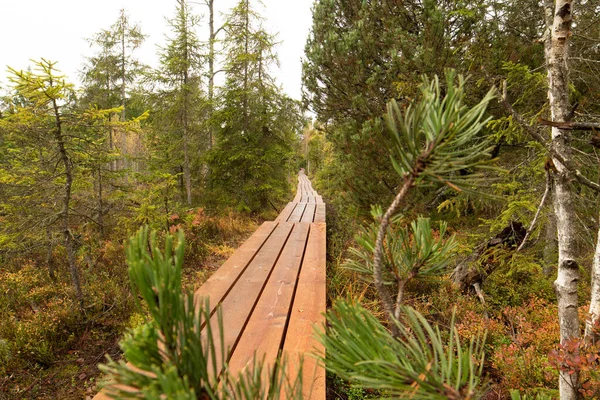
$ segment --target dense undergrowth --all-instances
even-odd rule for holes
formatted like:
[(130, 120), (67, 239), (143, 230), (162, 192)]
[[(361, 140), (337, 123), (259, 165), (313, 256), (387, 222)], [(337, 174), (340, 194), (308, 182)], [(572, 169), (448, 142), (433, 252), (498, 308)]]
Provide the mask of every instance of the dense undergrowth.
[[(454, 316), (461, 340), (468, 342), (473, 336), (486, 332), (484, 375), (490, 387), (482, 399), (490, 400), (511, 399), (511, 391), (518, 390), (525, 396), (544, 395), (557, 398), (558, 368), (561, 362), (583, 371), (585, 384), (592, 399), (598, 388), (598, 377), (593, 368), (593, 348), (581, 349), (581, 358), (590, 357), (591, 362), (567, 358), (558, 345), (559, 328), (552, 274), (545, 274), (540, 254), (544, 243), (536, 242), (525, 252), (516, 254), (513, 248), (499, 250), (479, 260), (479, 268), (490, 271), (482, 285), (485, 304), (478, 298), (473, 290), (463, 291), (449, 279), (452, 268), (467, 256), (480, 239), (489, 234), (489, 226), (473, 220), (472, 215), (466, 214), (458, 217), (454, 214), (449, 229), (456, 235), (459, 245), (452, 257), (447, 274), (442, 277), (412, 281), (407, 287), (406, 303), (422, 313), (432, 323), (446, 328)], [(347, 266), (347, 260), (353, 258), (349, 248), (358, 247), (353, 237), (359, 230), (361, 219), (347, 214), (347, 208), (337, 207), (335, 199), (325, 199), (328, 203), (328, 303), (340, 298), (360, 303), (381, 319), (385, 319), (373, 284)], [(328, 374), (328, 398), (356, 400), (380, 397), (380, 393), (353, 385), (332, 374)], [(586, 281), (580, 283), (580, 294), (584, 304), (580, 310), (584, 315), (590, 300), (585, 288), (589, 285), (589, 270)], [(414, 202), (409, 213), (419, 214), (427, 211)], [(323, 181), (317, 177), (313, 181), (317, 190), (323, 189)], [(480, 217), (486, 214), (480, 209)], [(370, 221), (363, 219), (363, 225)]]
[[(82, 285), (85, 298), (84, 309), (80, 309), (72, 288), (66, 265), (55, 265), (57, 272), (54, 280), (50, 277), (44, 255), (7, 259), (0, 269), (0, 373), (0, 399), (37, 398), (81, 399), (94, 394), (100, 373), (96, 365), (105, 361), (106, 354), (117, 360), (120, 356), (118, 343), (127, 328), (134, 327), (144, 321), (143, 311), (135, 308), (125, 261), (124, 238), (114, 232), (111, 238), (83, 245), (77, 255), (81, 265)], [(170, 231), (181, 229), (185, 232), (188, 244), (183, 275), (183, 285), (190, 289), (198, 288), (233, 251), (241, 241), (256, 229), (257, 221), (247, 216), (234, 212), (211, 215), (201, 208), (187, 210), (170, 216)], [(64, 249), (56, 246), (53, 260), (64, 260)]]

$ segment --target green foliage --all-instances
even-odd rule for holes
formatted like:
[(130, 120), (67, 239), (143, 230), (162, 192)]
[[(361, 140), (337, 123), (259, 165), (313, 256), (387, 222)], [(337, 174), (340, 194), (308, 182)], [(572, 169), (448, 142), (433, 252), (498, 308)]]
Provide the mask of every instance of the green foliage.
[(148, 228), (143, 228), (130, 240), (127, 255), (130, 276), (136, 292), (143, 299), (151, 317), (151, 321), (131, 331), (121, 343), (126, 358), (133, 367), (128, 366), (124, 361), (117, 363), (110, 361), (103, 369), (111, 374), (113, 382), (128, 386), (127, 391), (115, 385), (109, 387), (109, 394), (114, 398), (138, 398), (159, 399), (165, 397), (179, 399), (195, 399), (204, 397), (212, 399), (259, 399), (300, 398), (301, 382), (289, 382), (283, 372), (284, 364), (279, 362), (269, 372), (269, 388), (262, 380), (263, 363), (255, 362), (254, 366), (238, 377), (231, 377), (225, 364), (220, 370), (216, 359), (226, 360), (224, 347), (215, 345), (214, 335), (220, 335), (223, 344), (222, 322), (216, 332), (209, 322), (211, 315), (208, 301), (198, 307), (195, 303), (193, 292), (189, 291), (184, 295), (181, 291), (181, 273), (184, 257), (184, 239), (181, 230), (175, 245), (172, 235), (166, 235), (164, 252), (158, 248), (156, 233), (148, 234)]
[(301, 111), (299, 102), (288, 97), (281, 92), (270, 73), (270, 66), (278, 61), (274, 54), (275, 38), (263, 29), (261, 17), (250, 4), (250, 0), (241, 0), (227, 17), (225, 45), (227, 53), (226, 83), (223, 88), (221, 109), (215, 115), (214, 126), (218, 128), (216, 132), (216, 145), (207, 157), (211, 172), (209, 183), (213, 199), (220, 205), (236, 207), (240, 210), (257, 213), (282, 202), (289, 194), (288, 179), (296, 166), (295, 157), (299, 135), (306, 123)]
[(85, 108), (110, 109), (123, 106), (119, 111), (124, 116), (137, 116), (141, 114), (134, 106), (135, 98), (134, 94), (135, 90), (133, 86), (138, 83), (140, 75), (146, 67), (138, 62), (132, 55), (143, 43), (145, 38), (139, 25), (131, 23), (130, 18), (122, 8), (119, 14), (118, 20), (108, 29), (103, 29), (96, 33), (92, 38), (88, 39), (90, 46), (96, 48), (96, 53), (87, 59), (82, 71), (82, 79), (84, 90), (79, 103)]
[(408, 106), (405, 110), (401, 111), (397, 103), (393, 101), (388, 104), (388, 112), (386, 120), (394, 143), (392, 161), (395, 171), (402, 177), (412, 175), (419, 184), (440, 183), (450, 186), (460, 192), (477, 183), (489, 182), (489, 177), (464, 172), (474, 168), (481, 169), (487, 168), (482, 160), (492, 149), (489, 138), (479, 139), (480, 133), (489, 119), (484, 117), (487, 106), (494, 96), (492, 90), (476, 105), (472, 107), (466, 105), (465, 82), (463, 76), (458, 76), (458, 81), (455, 85), (456, 74), (453, 70), (446, 70), (444, 93), (436, 76), (431, 82), (425, 78), (420, 88), (421, 94), (419, 101)]
[(67, 348), (74, 338), (74, 333), (78, 332), (81, 326), (76, 308), (68, 286), (64, 283), (47, 284), (50, 280), (47, 271), (31, 264), (27, 264), (17, 272), (0, 271), (0, 318), (3, 322), (0, 326), (0, 339), (2, 343), (0, 351), (0, 371), (6, 372), (21, 365), (30, 366), (38, 365), (49, 366), (55, 361), (57, 353)]
[(522, 397), (518, 390), (513, 390), (510, 392), (511, 398), (511, 400), (552, 400), (553, 398), (552, 396), (543, 394), (540, 394), (532, 396), (524, 395)]
[(400, 336), (395, 339), (389, 332), (371, 313), (360, 306), (337, 301), (328, 315), (329, 330), (327, 334), (320, 334), (320, 340), (325, 346), (327, 356), (324, 360), (328, 369), (343, 378), (364, 387), (379, 389), (388, 396), (419, 399), (464, 399), (476, 397), (484, 392), (481, 377), (483, 365), (483, 341), (481, 337), (473, 338), (468, 346), (461, 345), (453, 322), (448, 335), (444, 334), (436, 327), (432, 327), (421, 314), (408, 307), (403, 308), (403, 320), (399, 322)]
[[(399, 182), (391, 164), (387, 162), (393, 144), (381, 117), (389, 100), (395, 98), (402, 109), (418, 96), (422, 76), (442, 75), (446, 68), (455, 68), (464, 74), (480, 74), (480, 65), (486, 65), (495, 71), (496, 58), (492, 60), (490, 32), (501, 33), (501, 29), (492, 30), (491, 25), (500, 24), (498, 19), (485, 17), (491, 4), (467, 0), (455, 1), (405, 1), (401, 3), (391, 0), (354, 2), (349, 3), (330, 0), (319, 0), (314, 5), (312, 30), (306, 45), (306, 58), (303, 64), (304, 101), (317, 115), (319, 121), (323, 122), (327, 140), (331, 145), (329, 152), (330, 162), (326, 164), (328, 191), (328, 201), (337, 202), (337, 197), (342, 197), (339, 202), (358, 208), (361, 216), (367, 216), (372, 204), (385, 204), (391, 201)], [(477, 103), (484, 95), (479, 88), (470, 89), (465, 104)], [(493, 8), (497, 18), (503, 18), (503, 5), (494, 2)], [(529, 45), (531, 41), (516, 37), (507, 42), (509, 46), (523, 43)], [(498, 61), (505, 58), (503, 54), (497, 56)]]
[(361, 400), (377, 398), (377, 391), (369, 389), (364, 389), (360, 387), (351, 385), (339, 377), (331, 373), (327, 373), (327, 384), (328, 392), (332, 392), (336, 394), (337, 398), (352, 400)]
[(519, 306), (533, 296), (550, 301), (555, 299), (553, 284), (553, 278), (546, 276), (543, 272), (542, 267), (532, 255), (518, 253), (512, 255), (513, 251), (498, 250), (494, 253), (486, 253), (482, 259), (484, 263), (492, 264), (494, 265), (480, 265), (481, 270), (494, 270), (487, 277), (485, 283), (485, 289), (490, 306), (501, 308), (507, 306)]
[[(416, 278), (424, 278), (442, 275), (448, 272), (447, 268), (451, 255), (457, 247), (454, 237), (444, 240), (447, 228), (446, 222), (440, 222), (438, 232), (432, 229), (430, 219), (421, 217), (405, 226), (401, 216), (397, 216), (392, 222), (385, 239), (384, 266), (386, 284), (393, 284), (398, 278), (402, 280), (413, 274)], [(373, 253), (382, 212), (381, 207), (374, 207), (372, 211), (374, 222), (360, 229), (354, 240), (358, 246), (350, 249), (350, 253), (353, 257), (343, 265), (360, 273), (370, 280), (373, 275)]]

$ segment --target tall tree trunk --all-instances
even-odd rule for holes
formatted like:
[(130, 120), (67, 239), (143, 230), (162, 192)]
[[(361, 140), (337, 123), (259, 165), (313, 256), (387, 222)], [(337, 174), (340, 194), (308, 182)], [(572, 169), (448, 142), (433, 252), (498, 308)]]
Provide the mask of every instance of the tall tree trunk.
[(243, 100), (244, 134), (248, 135), (249, 123), (248, 97), (249, 63), (248, 55), (249, 47), (249, 0), (246, 0), (245, 5), (245, 25), (244, 29), (245, 43), (245, 54), (244, 67)]
[[(191, 186), (191, 172), (189, 154), (189, 135), (188, 112), (188, 104), (187, 83), (184, 83), (184, 89), (183, 120), (183, 147), (184, 159), (183, 170), (185, 187), (186, 195), (186, 201), (188, 205), (192, 205)], [(184, 82), (187, 82), (187, 70), (185, 74)]]
[[(597, 324), (600, 317), (600, 228), (598, 232), (597, 242), (592, 266), (591, 277), (591, 300), (589, 310), (589, 318), (586, 322), (585, 338), (597, 344), (600, 338), (597, 331), (594, 330), (595, 325)], [(599, 217), (599, 224), (600, 222), (600, 215)]]
[[(556, 218), (558, 242), (558, 273), (554, 284), (558, 299), (558, 307), (561, 343), (580, 337), (577, 288), (580, 277), (578, 264), (575, 259), (576, 252), (575, 233), (575, 212), (568, 171), (557, 159), (552, 158), (557, 171), (554, 175), (554, 207)], [(573, 0), (556, 0), (551, 34), (546, 56), (549, 83), (548, 96), (552, 121), (557, 122), (566, 122), (570, 110), (569, 97), (569, 71), (568, 66), (569, 40), (571, 33)], [(573, 400), (577, 398), (577, 388), (579, 384), (579, 375), (572, 371), (561, 371), (559, 381), (560, 400)], [(552, 127), (552, 145), (557, 154), (565, 160), (571, 160), (571, 150), (569, 146), (570, 136), (569, 131)]]
[[(214, 110), (214, 82), (215, 74), (214, 70), (215, 52), (215, 48), (216, 34), (214, 26), (214, 0), (208, 0), (207, 4), (209, 8), (209, 50), (208, 65), (209, 69), (208, 74), (208, 112), (209, 118), (212, 118)], [(214, 145), (215, 136), (214, 135), (212, 122), (209, 126), (209, 135), (208, 148), (211, 149)]]
[(55, 120), (54, 136), (58, 147), (60, 159), (65, 169), (65, 181), (63, 197), (63, 203), (61, 212), (62, 228), (65, 241), (65, 245), (67, 252), (68, 264), (72, 280), (76, 293), (77, 298), (81, 309), (83, 309), (83, 296), (76, 259), (76, 245), (72, 234), (69, 228), (69, 217), (71, 194), (73, 179), (73, 173), (71, 163), (65, 146), (64, 137), (62, 131), (62, 120), (57, 102), (54, 98), (52, 101)]
[(125, 37), (126, 35), (125, 30), (127, 25), (127, 21), (123, 10), (121, 10), (121, 16), (122, 20), (121, 22), (122, 26), (120, 34), (121, 34), (121, 89), (121, 94), (122, 116), (121, 114), (122, 121), (125, 121), (126, 115), (125, 105), (126, 101), (126, 74), (125, 70), (126, 58), (126, 48)]
[[(115, 146), (114, 143), (114, 135), (115, 137), (114, 127), (112, 123), (113, 113), (110, 113), (109, 116), (110, 127), (108, 132), (109, 136), (108, 138), (109, 148), (109, 152), (111, 156)], [(110, 104), (110, 94), (111, 88), (110, 79), (111, 79), (110, 75), (111, 74), (107, 75), (106, 88), (106, 93), (107, 93), (105, 101), (105, 106), (110, 109), (113, 105)], [(116, 171), (117, 169), (116, 160), (111, 160), (113, 161), (109, 161), (109, 171)]]
[[(549, 207), (547, 221), (545, 229), (546, 242), (543, 250), (544, 264), (545, 262), (544, 270), (545, 276), (550, 276), (555, 272), (553, 266), (556, 262), (557, 245), (556, 220), (556, 216), (553, 207)], [(548, 61), (550, 56), (552, 45), (552, 31), (554, 20), (554, 0), (544, 0), (544, 17), (546, 29), (544, 36), (544, 48), (546, 61)], [(553, 197), (554, 188), (552, 190), (551, 196)], [(550, 175), (546, 179), (553, 179)]]
[[(186, 194), (186, 200), (188, 205), (192, 205), (191, 186), (191, 172), (189, 156), (189, 112), (188, 108), (189, 104), (189, 73), (190, 63), (188, 49), (189, 44), (187, 38), (188, 31), (187, 20), (187, 14), (185, 19), (184, 46), (184, 62), (185, 68), (183, 72), (183, 140), (184, 162), (183, 168)], [(182, 3), (182, 7), (186, 6)]]
[(543, 270), (544, 274), (548, 277), (552, 276), (555, 271), (554, 265), (556, 264), (557, 244), (557, 235), (556, 218), (553, 207), (550, 207), (548, 211), (547, 220), (545, 227), (545, 242), (543, 250), (544, 269)]
[(97, 189), (98, 201), (98, 211), (97, 220), (99, 227), (100, 238), (103, 239), (104, 237), (104, 209), (103, 194), (102, 173), (102, 169), (101, 165), (98, 165), (97, 177), (98, 177), (97, 185), (98, 185)]
[(45, 229), (46, 233), (46, 237), (48, 242), (48, 246), (46, 258), (46, 262), (48, 269), (49, 275), (52, 281), (56, 283), (56, 269), (53, 254), (55, 243), (49, 228), (47, 225)]

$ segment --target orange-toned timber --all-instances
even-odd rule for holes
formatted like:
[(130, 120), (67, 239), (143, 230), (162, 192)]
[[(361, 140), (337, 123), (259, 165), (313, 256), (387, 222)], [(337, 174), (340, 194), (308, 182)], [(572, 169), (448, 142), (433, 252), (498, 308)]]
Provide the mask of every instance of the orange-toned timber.
[[(224, 331), (223, 339), (227, 354), (229, 370), (235, 375), (252, 365), (255, 355), (260, 360), (264, 358), (266, 364), (272, 366), (280, 353), (287, 357), (286, 369), (289, 377), (295, 377), (299, 372), (300, 360), (304, 360), (302, 366), (303, 399), (325, 400), (325, 370), (310, 353), (323, 353), (323, 347), (313, 338), (313, 327), (324, 331), (326, 302), (325, 281), (326, 253), (325, 205), (302, 170), (298, 178), (299, 182), (296, 198), (284, 208), (275, 221), (265, 222), (208, 280), (195, 294), (197, 304), (209, 297), (211, 308), (221, 307)], [(216, 313), (210, 321), (214, 333), (218, 325)], [(93, 400), (102, 400), (107, 398), (101, 391)], [(217, 359), (218, 366), (222, 366), (224, 360)], [(217, 347), (221, 344), (217, 336)]]

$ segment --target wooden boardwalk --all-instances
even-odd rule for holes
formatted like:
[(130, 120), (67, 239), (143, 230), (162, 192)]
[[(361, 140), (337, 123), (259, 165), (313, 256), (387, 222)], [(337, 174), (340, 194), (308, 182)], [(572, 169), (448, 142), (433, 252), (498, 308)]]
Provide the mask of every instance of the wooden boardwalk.
[[(299, 360), (303, 358), (303, 399), (325, 400), (325, 371), (308, 352), (323, 351), (322, 347), (313, 337), (313, 325), (323, 330), (325, 325), (326, 289), (325, 277), (326, 245), (325, 205), (320, 197), (313, 189), (306, 175), (301, 171), (299, 175), (298, 190), (294, 201), (289, 203), (274, 221), (265, 222), (207, 281), (195, 294), (197, 304), (207, 297), (214, 312), (217, 306), (221, 306), (224, 332), (222, 345), (228, 350), (229, 371), (236, 375), (252, 365), (254, 356), (272, 366), (277, 356), (283, 353), (287, 358), (287, 373), (291, 378), (298, 374)], [(218, 331), (217, 314), (210, 321), (214, 333)], [(222, 367), (224, 360), (217, 359), (218, 365)], [(222, 344), (217, 336), (216, 341), (217, 348)]]

